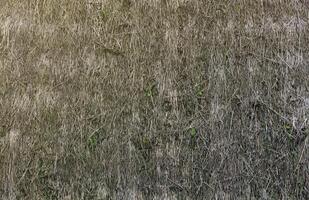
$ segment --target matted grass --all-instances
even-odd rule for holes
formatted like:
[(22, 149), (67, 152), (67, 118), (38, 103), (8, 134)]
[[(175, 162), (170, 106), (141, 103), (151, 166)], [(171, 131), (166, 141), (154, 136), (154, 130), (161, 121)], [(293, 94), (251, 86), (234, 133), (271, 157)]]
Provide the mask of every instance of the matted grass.
[(212, 199), (309, 199), (309, 154), (308, 150), (309, 84), (309, 9), (307, 1), (263, 1), (161, 0), (120, 0), (90, 1), (30, 0), (20, 1), (0, 1), (0, 199)]

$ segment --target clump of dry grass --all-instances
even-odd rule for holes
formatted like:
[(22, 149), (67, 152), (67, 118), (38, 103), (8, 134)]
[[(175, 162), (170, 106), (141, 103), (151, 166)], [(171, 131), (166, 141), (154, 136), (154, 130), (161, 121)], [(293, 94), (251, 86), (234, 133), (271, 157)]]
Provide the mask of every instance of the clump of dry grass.
[(0, 195), (1, 199), (308, 199), (309, 194), (308, 143), (309, 90), (308, 8), (303, 1), (208, 1), (158, 0), (148, 1), (144, 0), (92, 1), (29, 0), (0, 2)]

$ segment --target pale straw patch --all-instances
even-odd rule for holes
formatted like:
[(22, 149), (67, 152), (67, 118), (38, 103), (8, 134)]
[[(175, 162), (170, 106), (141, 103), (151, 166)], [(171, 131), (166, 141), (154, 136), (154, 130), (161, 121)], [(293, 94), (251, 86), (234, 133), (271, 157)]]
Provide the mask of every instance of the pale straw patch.
[(11, 131), (10, 129), (9, 136), (9, 145), (11, 150), (15, 149), (16, 145), (17, 147), (18, 140), (20, 136), (20, 131), (16, 129), (12, 129)]

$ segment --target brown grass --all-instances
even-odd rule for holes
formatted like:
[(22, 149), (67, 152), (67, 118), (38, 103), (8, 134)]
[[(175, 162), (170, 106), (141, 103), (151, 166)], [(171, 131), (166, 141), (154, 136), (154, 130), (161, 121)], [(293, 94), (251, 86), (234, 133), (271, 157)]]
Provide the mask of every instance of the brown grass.
[(309, 115), (309, 35), (308, 2), (295, 0), (285, 1), (197, 0), (193, 1), (177, 0), (108, 0), (102, 1), (48, 0), (0, 1), (0, 199), (202, 199), (309, 199), (308, 119)]

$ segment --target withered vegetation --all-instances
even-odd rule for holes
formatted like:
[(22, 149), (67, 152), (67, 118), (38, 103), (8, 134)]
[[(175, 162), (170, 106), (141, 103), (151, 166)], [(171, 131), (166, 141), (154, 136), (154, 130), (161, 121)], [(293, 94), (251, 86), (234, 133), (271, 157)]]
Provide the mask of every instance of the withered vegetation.
[(78, 0), (7, 0), (0, 3), (0, 200), (26, 199), (196, 199), (309, 199), (309, 157), (308, 146), (309, 120), (309, 4), (307, 0), (191, 0)]

